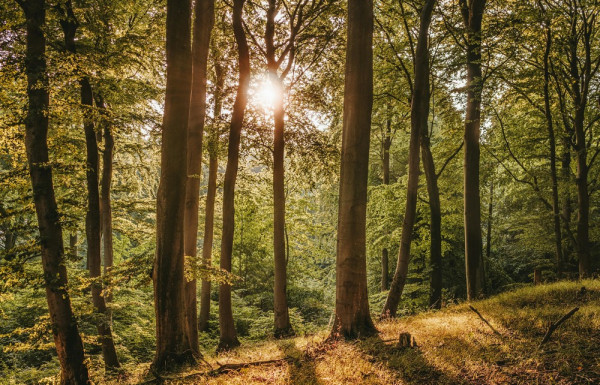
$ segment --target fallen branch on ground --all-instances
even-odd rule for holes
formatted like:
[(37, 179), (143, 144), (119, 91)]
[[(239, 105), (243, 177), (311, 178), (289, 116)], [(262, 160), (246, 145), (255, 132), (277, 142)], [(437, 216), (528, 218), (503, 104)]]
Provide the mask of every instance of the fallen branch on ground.
[(543, 347), (541, 346), (548, 342), (551, 336), (556, 329), (576, 312), (579, 310), (579, 307), (575, 307), (556, 322), (549, 325), (548, 331), (547, 331), (538, 348)]
[(478, 315), (481, 320), (487, 324), (494, 333), (501, 337), (502, 337), (502, 334), (495, 329), (481, 314), (477, 309), (470, 305), (469, 304), (469, 308)]

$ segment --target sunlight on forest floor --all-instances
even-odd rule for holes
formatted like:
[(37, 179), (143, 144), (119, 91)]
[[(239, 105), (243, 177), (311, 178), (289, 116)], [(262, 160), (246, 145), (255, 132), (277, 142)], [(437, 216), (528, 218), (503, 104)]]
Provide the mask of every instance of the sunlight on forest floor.
[[(496, 334), (465, 304), (452, 306), (441, 311), (433, 311), (406, 318), (378, 323), (379, 337), (357, 342), (338, 342), (325, 345), (326, 331), (313, 335), (250, 345), (217, 357), (208, 354), (205, 358), (215, 368), (221, 364), (286, 359), (275, 363), (250, 367), (214, 376), (206, 376), (206, 367), (164, 377), (169, 384), (437, 384), (530, 384), (534, 383), (571, 384), (600, 383), (600, 280), (579, 282), (564, 282), (534, 287), (528, 287), (472, 303), (500, 334)], [(556, 321), (576, 305), (580, 310), (555, 331), (549, 343), (538, 349), (550, 321)], [(397, 348), (396, 341), (400, 332), (409, 332), (416, 340), (418, 348)], [(141, 365), (129, 379), (130, 383), (144, 382), (152, 378), (144, 378), (148, 365)]]

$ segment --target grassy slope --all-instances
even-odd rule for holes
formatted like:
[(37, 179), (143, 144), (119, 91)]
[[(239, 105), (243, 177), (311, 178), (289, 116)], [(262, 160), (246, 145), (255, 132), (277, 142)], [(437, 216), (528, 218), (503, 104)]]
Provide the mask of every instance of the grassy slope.
[[(545, 384), (600, 384), (600, 281), (563, 282), (535, 287), (529, 287), (506, 293), (472, 304), (503, 336), (497, 336), (464, 304), (450, 307), (441, 311), (424, 313), (411, 317), (377, 324), (380, 337), (358, 342), (338, 342), (332, 345), (321, 344), (327, 335), (326, 331), (316, 335), (247, 346), (226, 355), (205, 357), (215, 367), (220, 363), (264, 360), (287, 357), (288, 361), (242, 369), (243, 370), (210, 377), (203, 376), (198, 369), (173, 375), (171, 384), (252, 384), (256, 383), (289, 384)], [(550, 321), (556, 321), (576, 305), (581, 309), (555, 331), (549, 343), (541, 350), (537, 348)], [(411, 333), (416, 339), (419, 348), (397, 349), (394, 342), (383, 342), (395, 338), (403, 331)], [(128, 379), (132, 383), (140, 382), (145, 366), (137, 368), (137, 373)]]

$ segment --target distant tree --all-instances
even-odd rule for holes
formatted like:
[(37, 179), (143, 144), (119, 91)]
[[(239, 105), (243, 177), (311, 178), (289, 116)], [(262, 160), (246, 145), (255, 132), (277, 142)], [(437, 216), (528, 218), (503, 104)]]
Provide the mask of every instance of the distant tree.
[[(414, 223), (416, 218), (416, 212), (420, 159), (419, 154), (421, 143), (426, 157), (424, 161), (428, 175), (428, 185), (430, 192), (430, 200), (435, 197), (436, 190), (430, 190), (433, 188), (437, 189), (437, 182), (434, 186), (435, 172), (433, 168), (433, 159), (429, 150), (428, 122), (430, 97), (429, 80), (430, 69), (428, 39), (429, 31), (435, 0), (428, 0), (424, 3), (420, 16), (420, 23), (416, 49), (413, 57), (414, 69), (414, 82), (409, 82), (412, 86), (411, 107), (411, 126), (408, 167), (408, 180), (406, 206), (403, 224), (398, 260), (393, 280), (382, 313), (383, 317), (396, 315), (398, 305), (407, 277)], [(439, 230), (440, 223), (432, 210), (432, 231), (434, 225)], [(439, 213), (439, 193), (437, 193), (437, 208)], [(431, 247), (438, 247), (437, 242)], [(441, 253), (441, 244), (440, 249), (435, 251)]]
[[(103, 286), (100, 279), (102, 275), (101, 246), (101, 216), (99, 178), (99, 153), (95, 126), (93, 118), (93, 92), (89, 77), (84, 75), (79, 78), (80, 92), (80, 99), (82, 110), (86, 149), (86, 169), (87, 197), (88, 203), (86, 217), (87, 262), (92, 280), (91, 288), (93, 304), (98, 315), (96, 324), (102, 347), (104, 361), (107, 368), (116, 368), (120, 366), (116, 352), (105, 300), (102, 294)], [(76, 33), (79, 24), (72, 8), (72, 2), (69, 0), (64, 3), (64, 10), (61, 6), (57, 7), (61, 15), (60, 23), (63, 31), (66, 51), (72, 54), (76, 54)]]

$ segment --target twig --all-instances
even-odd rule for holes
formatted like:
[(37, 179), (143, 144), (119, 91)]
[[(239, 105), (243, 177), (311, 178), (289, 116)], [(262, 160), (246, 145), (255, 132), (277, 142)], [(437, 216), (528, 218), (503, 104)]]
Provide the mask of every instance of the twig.
[(502, 334), (495, 329), (480, 313), (478, 310), (473, 307), (474, 306), (469, 305), (469, 308), (478, 315), (481, 320), (487, 324), (494, 333), (501, 337), (502, 337)]
[(556, 322), (555, 323), (551, 323), (547, 331), (538, 348), (543, 347), (541, 346), (548, 342), (551, 336), (556, 329), (576, 312), (579, 310), (579, 307), (575, 307)]

